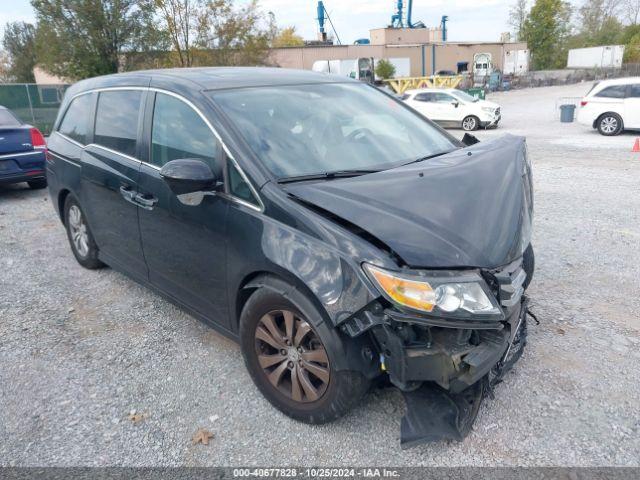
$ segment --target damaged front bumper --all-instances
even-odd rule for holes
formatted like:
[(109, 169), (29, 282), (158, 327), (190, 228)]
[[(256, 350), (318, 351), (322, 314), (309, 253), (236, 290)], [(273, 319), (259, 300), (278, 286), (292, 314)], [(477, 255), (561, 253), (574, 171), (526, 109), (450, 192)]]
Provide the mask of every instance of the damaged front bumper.
[(401, 442), (404, 447), (427, 441), (446, 439), (462, 440), (469, 432), (477, 414), (482, 399), (513, 365), (521, 355), (526, 341), (526, 323), (528, 311), (528, 299), (524, 294), (521, 263), (495, 273), (495, 293), (500, 302), (503, 315), (500, 320), (455, 320), (422, 315), (418, 313), (403, 311), (391, 305), (376, 304), (352, 318), (342, 326), (344, 332), (355, 337), (368, 331), (378, 351), (380, 368), (388, 374), (390, 382), (403, 392), (407, 411), (402, 423)]
[(507, 351), (526, 312), (527, 300), (523, 298), (520, 308), (515, 309), (506, 322), (497, 322), (486, 325), (466, 325), (458, 328), (424, 325), (424, 319), (385, 309), (385, 314), (392, 319), (392, 323), (384, 323), (372, 329), (372, 333), (381, 351), (383, 368), (388, 372), (391, 382), (403, 391), (415, 388), (416, 382), (432, 381), (445, 389), (455, 393), (461, 392), (484, 377), (496, 366)]

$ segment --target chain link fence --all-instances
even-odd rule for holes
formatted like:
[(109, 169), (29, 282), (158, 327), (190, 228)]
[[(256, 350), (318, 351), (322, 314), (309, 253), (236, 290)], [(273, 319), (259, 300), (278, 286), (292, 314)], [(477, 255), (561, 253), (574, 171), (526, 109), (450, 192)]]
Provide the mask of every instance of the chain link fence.
[(14, 112), (21, 120), (34, 126), (41, 130), (45, 136), (49, 134), (55, 121), (58, 110), (65, 92), (69, 85), (64, 84), (52, 85), (30, 84), (0, 84), (0, 104)]
[[(497, 91), (514, 89), (575, 84), (585, 82), (598, 81), (611, 78), (634, 77), (640, 76), (640, 64), (623, 64), (621, 68), (570, 69), (539, 71), (532, 71), (518, 75), (498, 75), (492, 85), (489, 75), (479, 78), (468, 77), (467, 83), (463, 82), (463, 88), (477, 87), (490, 91)], [(470, 87), (465, 87), (466, 83)]]

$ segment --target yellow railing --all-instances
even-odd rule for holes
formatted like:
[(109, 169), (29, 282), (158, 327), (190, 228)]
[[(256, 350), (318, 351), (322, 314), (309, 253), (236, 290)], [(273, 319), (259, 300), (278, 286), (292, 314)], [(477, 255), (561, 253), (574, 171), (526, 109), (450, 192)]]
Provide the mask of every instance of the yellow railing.
[(384, 82), (388, 83), (396, 93), (401, 94), (408, 90), (424, 88), (456, 88), (462, 80), (462, 76), (436, 76), (414, 77), (407, 77), (384, 80)]

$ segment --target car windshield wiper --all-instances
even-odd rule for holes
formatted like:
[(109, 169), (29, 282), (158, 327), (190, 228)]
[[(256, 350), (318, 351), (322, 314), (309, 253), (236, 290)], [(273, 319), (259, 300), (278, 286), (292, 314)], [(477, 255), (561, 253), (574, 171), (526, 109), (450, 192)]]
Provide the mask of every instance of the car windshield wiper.
[(369, 169), (353, 169), (351, 170), (342, 170), (302, 175), (286, 177), (282, 177), (277, 180), (278, 183), (289, 183), (314, 180), (321, 180), (339, 178), (346, 178), (364, 175), (367, 174), (379, 172), (381, 170)]
[(407, 163), (406, 165), (420, 162), (434, 158), (450, 153), (456, 150), (457, 149), (451, 149), (453, 150), (438, 152), (440, 153), (431, 154), (426, 156), (420, 157)]

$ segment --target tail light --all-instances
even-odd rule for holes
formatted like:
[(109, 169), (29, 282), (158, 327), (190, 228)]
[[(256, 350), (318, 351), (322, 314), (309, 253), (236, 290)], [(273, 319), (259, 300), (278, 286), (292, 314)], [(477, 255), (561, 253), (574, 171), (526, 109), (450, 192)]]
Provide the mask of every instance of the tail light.
[(30, 132), (31, 134), (31, 142), (34, 149), (42, 149), (46, 150), (46, 142), (43, 135), (42, 134), (37, 128), (31, 128)]
[(580, 103), (581, 107), (582, 107), (586, 106), (588, 102), (584, 100), (583, 99)]

